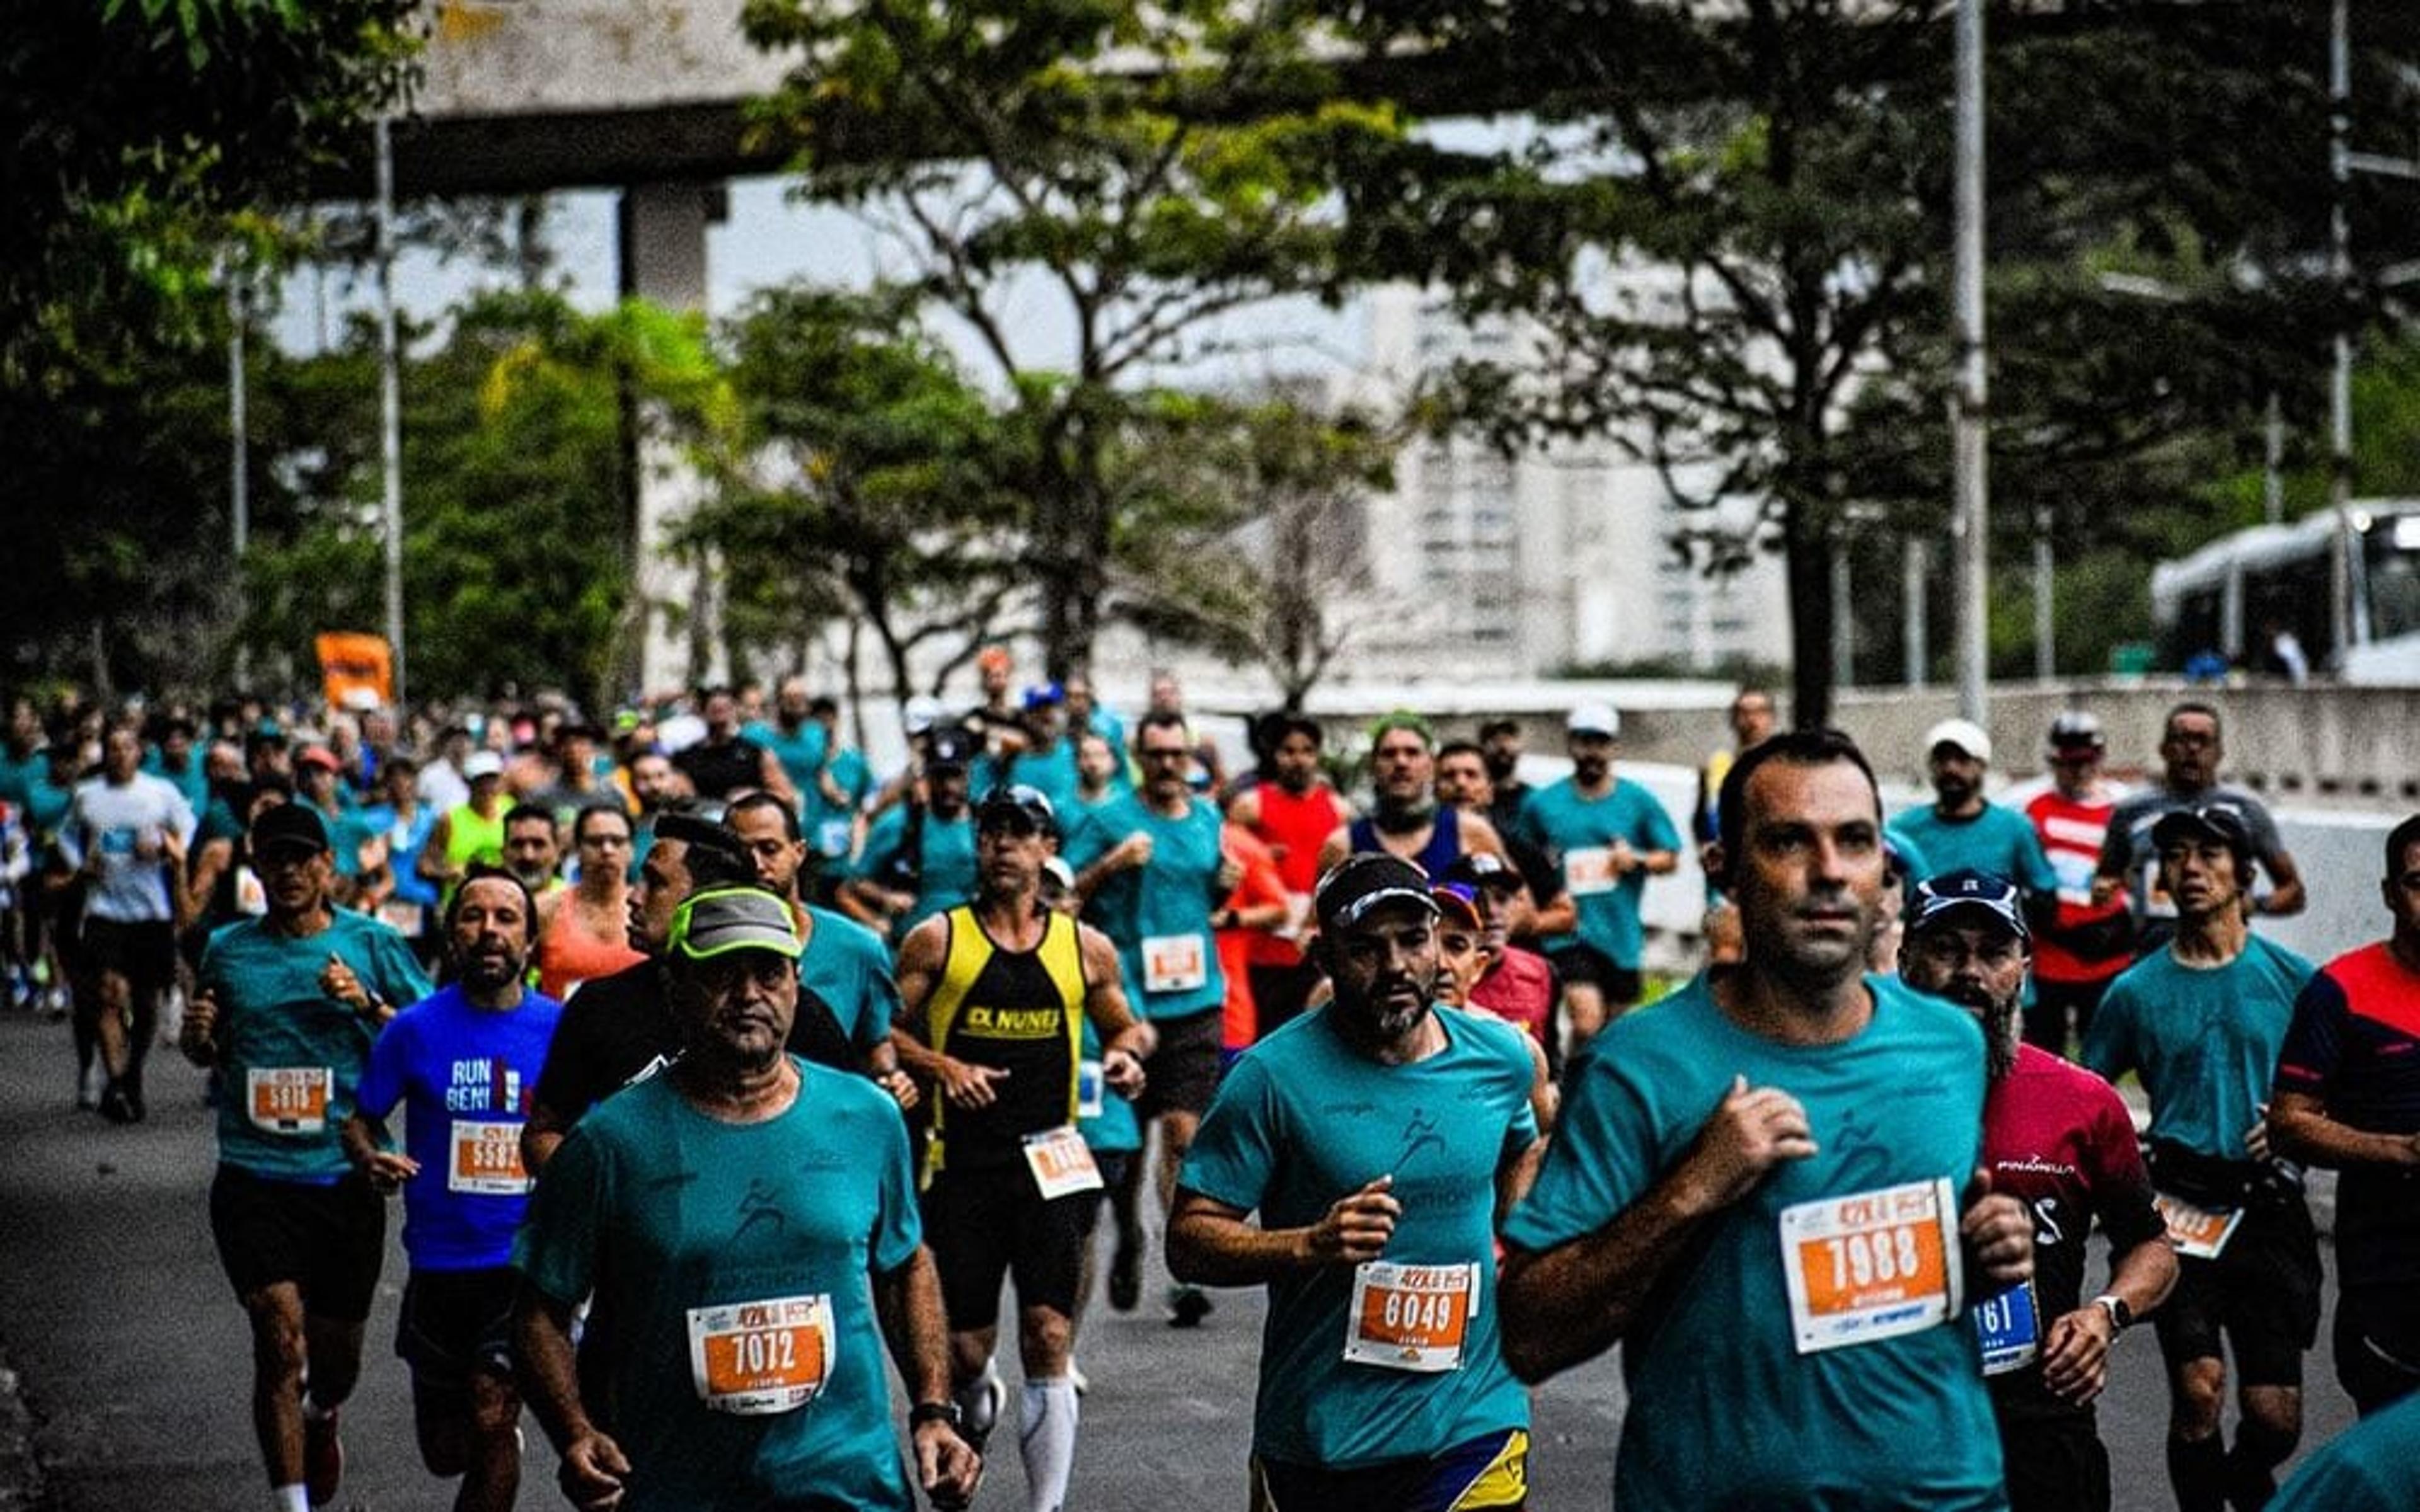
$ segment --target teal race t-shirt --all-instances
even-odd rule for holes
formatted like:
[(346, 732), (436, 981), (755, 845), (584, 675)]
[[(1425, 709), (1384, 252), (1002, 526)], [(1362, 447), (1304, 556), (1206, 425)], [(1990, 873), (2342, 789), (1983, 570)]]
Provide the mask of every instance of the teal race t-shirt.
[(1539, 1253), (1604, 1227), (1680, 1162), (1737, 1077), (1792, 1094), (1806, 1109), (1818, 1153), (1778, 1165), (1748, 1196), (1699, 1231), (1621, 1345), (1630, 1402), (1616, 1459), (1615, 1502), (1623, 1512), (1761, 1506), (1895, 1508), (1916, 1512), (2005, 1507), (1999, 1443), (1975, 1338), (1958, 1305), (1925, 1306), (1955, 1263), (1958, 1208), (1979, 1156), (1985, 1075), (1981, 1033), (1962, 1009), (1869, 976), (1873, 1019), (1851, 1041), (1814, 1047), (1780, 1043), (1741, 1029), (1715, 1003), (1702, 976), (1675, 995), (1609, 1024), (1567, 1078), (1566, 1101), (1536, 1185), (1503, 1227), (1507, 1246)]
[[(1528, 1101), (1533, 1065), (1515, 1027), (1439, 1006), (1447, 1048), (1413, 1063), (1388, 1067), (1355, 1051), (1336, 1031), (1327, 1009), (1311, 1011), (1272, 1033), (1238, 1059), (1222, 1084), (1185, 1161), (1180, 1184), (1211, 1199), (1261, 1214), (1262, 1227), (1278, 1230), (1315, 1224), (1338, 1199), (1389, 1173), (1403, 1215), (1378, 1264), (1336, 1264), (1271, 1282), (1255, 1416), (1254, 1453), (1281, 1462), (1341, 1469), (1431, 1456), (1484, 1434), (1528, 1427), (1528, 1396), (1501, 1359), (1493, 1226), (1497, 1171), (1538, 1137)], [(1450, 1366), (1434, 1351), (1453, 1341)]]
[(1637, 854), (1680, 849), (1679, 832), (1658, 800), (1643, 786), (1620, 777), (1603, 798), (1589, 799), (1570, 778), (1532, 792), (1524, 802), (1515, 828), (1522, 840), (1544, 852), (1559, 867), (1578, 911), (1577, 932), (1544, 941), (1549, 953), (1577, 942), (1594, 949), (1615, 965), (1635, 970), (1639, 963), (1643, 941), (1640, 904), (1647, 878), (1642, 869), (1613, 876), (1607, 854), (1616, 841), (1625, 842)]
[(349, 1005), (327, 995), (318, 982), (333, 955), (340, 957), (368, 990), (391, 1005), (409, 1005), (429, 995), (433, 988), (400, 934), (380, 920), (337, 909), (326, 930), (296, 939), (273, 932), (265, 919), (240, 919), (213, 933), (198, 968), (198, 987), (215, 995), (225, 1048), (217, 1121), (221, 1162), (271, 1180), (331, 1185), (351, 1170), (337, 1135), (343, 1120), (355, 1110), (359, 1086), (376, 1031), (369, 1020)]
[(746, 1512), (768, 1506), (911, 1512), (912, 1503), (893, 1429), (880, 1327), (874, 1309), (869, 1274), (906, 1265), (922, 1241), (905, 1123), (889, 1096), (865, 1080), (795, 1060), (803, 1082), (793, 1106), (761, 1124), (727, 1124), (696, 1112), (662, 1074), (608, 1097), (582, 1119), (546, 1167), (513, 1257), (530, 1286), (566, 1304), (596, 1292), (597, 1309), (613, 1317), (613, 1436), (632, 1463), (622, 1505), (628, 1512)]
[(847, 1041), (862, 1052), (879, 1042), (889, 1031), (899, 1004), (898, 989), (892, 973), (890, 955), (881, 939), (869, 929), (847, 917), (816, 905), (805, 908), (813, 927), (799, 963), (801, 985), (820, 997), (832, 1011)]
[[(922, 921), (970, 901), (976, 889), (975, 828), (970, 812), (947, 820), (927, 810), (921, 823), (921, 872), (916, 904), (893, 922), (892, 940), (901, 940)], [(863, 850), (849, 874), (883, 885), (895, 861), (904, 855), (908, 838), (908, 809), (903, 804), (885, 812), (870, 828)]]
[(2295, 1000), (2316, 971), (2311, 962), (2257, 935), (2251, 935), (2238, 959), (2222, 967), (2199, 969), (2180, 964), (2169, 947), (2147, 956), (2114, 980), (2093, 1018), (2081, 1051), (2082, 1063), (2112, 1083), (2130, 1070), (2137, 1072), (2151, 1105), (2150, 1136), (2216, 1159), (2249, 1161), (2245, 1137), (2269, 1097)]
[(2040, 897), (2057, 891), (2057, 879), (2030, 820), (2023, 812), (1988, 803), (1977, 816), (1962, 820), (1944, 820), (1931, 805), (1907, 810), (1891, 819), (1886, 829), (1895, 841), (1914, 843), (1914, 855), (1926, 871), (1911, 871), (1912, 880), (1963, 868), (1997, 874)]
[(1154, 844), (1149, 864), (1110, 876), (1095, 892), (1086, 914), (1117, 946), (1127, 993), (1140, 1016), (1157, 1019), (1180, 1018), (1220, 1008), (1225, 999), (1225, 985), (1213, 937), (1210, 917), (1224, 896), (1216, 880), (1221, 863), (1219, 814), (1214, 806), (1193, 797), (1184, 817), (1170, 819), (1129, 792), (1087, 813), (1068, 836), (1063, 848), (1070, 866), (1079, 874), (1134, 833), (1148, 834)]

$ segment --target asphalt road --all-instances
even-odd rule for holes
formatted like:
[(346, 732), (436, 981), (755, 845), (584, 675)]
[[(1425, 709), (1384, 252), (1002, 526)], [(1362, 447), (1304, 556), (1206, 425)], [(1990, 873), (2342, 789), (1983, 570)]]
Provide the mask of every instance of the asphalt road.
[[(130, 1506), (181, 1512), (257, 1512), (268, 1504), (244, 1406), (250, 1372), (245, 1328), (211, 1251), (205, 1200), (213, 1155), (200, 1077), (167, 1051), (155, 1059), (151, 1121), (121, 1130), (72, 1110), (71, 1060), (65, 1026), (0, 1012), (0, 1358), (22, 1381), (44, 1490), (33, 1500), (21, 1455), (13, 1455), (5, 1368), (0, 1370), (0, 1509), (35, 1505), (48, 1512), (119, 1512)], [(1242, 1508), (1261, 1305), (1257, 1293), (1224, 1293), (1203, 1329), (1175, 1334), (1150, 1309), (1125, 1317), (1100, 1309), (1088, 1324), (1078, 1356), (1091, 1379), (1072, 1507), (1182, 1512)], [(345, 1415), (349, 1473), (339, 1505), (377, 1512), (450, 1506), (452, 1491), (420, 1471), (411, 1443), (407, 1377), (389, 1347), (404, 1266), (393, 1250), (373, 1318), (363, 1385)], [(1533, 1506), (1548, 1512), (1609, 1504), (1611, 1458), (1625, 1398), (1608, 1358), (1558, 1379), (1536, 1394)], [(2118, 1507), (2138, 1512), (2169, 1507), (2162, 1447), (2165, 1412), (2155, 1343), (2144, 1328), (2124, 1337), (2102, 1423), (2118, 1466)], [(2309, 1447), (2340, 1430), (2350, 1416), (2326, 1358), (2325, 1330), (2309, 1365)], [(1013, 1429), (1002, 1429), (980, 1506), (1001, 1510), (1024, 1504)], [(552, 1457), (531, 1424), (522, 1505), (558, 1508)]]

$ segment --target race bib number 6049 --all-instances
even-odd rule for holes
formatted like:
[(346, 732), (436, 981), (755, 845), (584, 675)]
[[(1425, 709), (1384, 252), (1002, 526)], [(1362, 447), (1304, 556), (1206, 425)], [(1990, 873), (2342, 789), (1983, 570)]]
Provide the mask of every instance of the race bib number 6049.
[(1357, 1266), (1348, 1319), (1349, 1329), (1343, 1357), (1346, 1361), (1424, 1374), (1459, 1369), (1477, 1296), (1479, 1271), (1477, 1264), (1411, 1265), (1369, 1260)]
[(1796, 1349), (1802, 1354), (1881, 1340), (1934, 1327), (1956, 1316), (1962, 1306), (1962, 1273), (1953, 1194), (1946, 1178), (1811, 1201), (1786, 1208), (1779, 1216), (1780, 1243)]

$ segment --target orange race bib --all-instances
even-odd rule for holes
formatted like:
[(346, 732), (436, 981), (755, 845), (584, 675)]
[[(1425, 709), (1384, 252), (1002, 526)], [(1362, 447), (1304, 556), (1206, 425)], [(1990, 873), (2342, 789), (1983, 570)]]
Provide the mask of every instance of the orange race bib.
[(1477, 1264), (1411, 1265), (1369, 1260), (1357, 1266), (1343, 1358), (1347, 1361), (1425, 1374), (1459, 1369), (1480, 1284)]
[(1166, 993), (1194, 990), (1205, 985), (1207, 954), (1204, 935), (1198, 933), (1144, 937), (1141, 945), (1145, 990), (1150, 993)]
[(1066, 1125), (1022, 1136), (1023, 1154), (1046, 1201), (1084, 1192), (1100, 1190), (1104, 1183), (1090, 1149), (1075, 1125)]
[(1940, 1179), (1797, 1204), (1779, 1214), (1779, 1237), (1796, 1348), (1803, 1354), (1893, 1337), (1928, 1329), (1957, 1316), (1962, 1305), (1962, 1265), (1956, 1231), (1957, 1213), (1949, 1182)]
[(246, 1070), (246, 1094), (250, 1121), (263, 1132), (278, 1134), (319, 1134), (327, 1130), (327, 1116), (334, 1087), (333, 1071), (326, 1067), (255, 1068)]
[(1606, 893), (1614, 889), (1620, 882), (1611, 847), (1573, 848), (1564, 853), (1563, 869), (1567, 890), (1575, 897)]
[(458, 1194), (520, 1196), (531, 1191), (533, 1182), (522, 1163), (520, 1139), (521, 1125), (516, 1121), (457, 1119), (451, 1126), (448, 1191)]
[(693, 1382), (701, 1400), (711, 1410), (743, 1415), (766, 1415), (794, 1411), (820, 1394), (828, 1381), (832, 1358), (834, 1332), (828, 1293), (689, 1309), (687, 1319)]
[(2155, 1194), (2155, 1206), (2165, 1226), (2168, 1238), (2180, 1256), (2209, 1259), (2218, 1258), (2242, 1220), (2242, 1209), (2208, 1209), (2192, 1204), (2165, 1194)]

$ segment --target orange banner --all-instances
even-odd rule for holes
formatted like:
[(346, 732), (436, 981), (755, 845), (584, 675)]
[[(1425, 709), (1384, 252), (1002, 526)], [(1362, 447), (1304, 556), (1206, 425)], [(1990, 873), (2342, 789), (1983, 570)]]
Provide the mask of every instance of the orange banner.
[(392, 656), (388, 641), (380, 635), (353, 632), (326, 632), (316, 638), (317, 654), (322, 670), (324, 695), (331, 709), (342, 709), (358, 705), (363, 690), (372, 694), (379, 705), (392, 702)]

